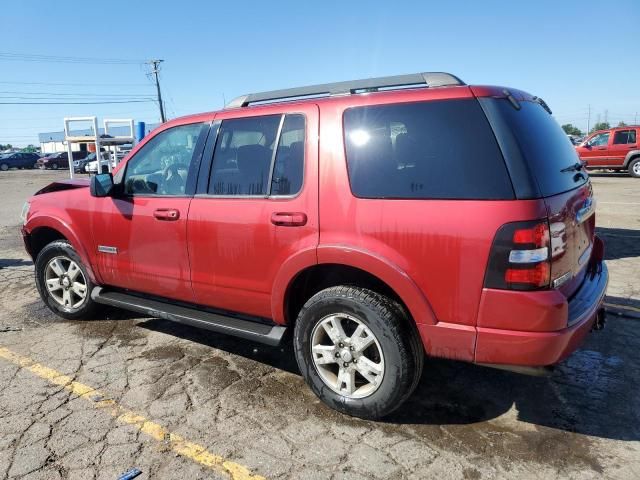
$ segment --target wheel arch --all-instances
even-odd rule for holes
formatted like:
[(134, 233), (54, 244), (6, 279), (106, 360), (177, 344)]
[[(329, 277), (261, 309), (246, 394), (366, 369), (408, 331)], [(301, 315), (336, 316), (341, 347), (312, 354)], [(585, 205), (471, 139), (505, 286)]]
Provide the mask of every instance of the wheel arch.
[[(288, 275), (277, 278), (272, 297), (272, 311), (274, 320), (278, 323), (293, 324), (299, 310), (308, 299), (322, 289), (337, 285), (346, 284), (362, 286), (392, 298), (402, 305), (416, 324), (435, 324), (437, 321), (429, 302), (407, 273), (391, 262), (369, 252), (342, 246), (325, 246), (317, 248), (317, 261), (299, 265), (294, 271), (289, 270)], [(287, 267), (285, 263), (281, 272)]]
[(30, 255), (35, 262), (39, 253), (45, 246), (53, 241), (60, 240), (65, 240), (69, 242), (81, 259), (89, 275), (92, 282), (98, 283), (92, 267), (88, 253), (72, 229), (61, 219), (54, 217), (50, 217), (36, 216), (29, 219), (29, 222), (25, 225), (23, 229), (26, 233), (25, 241), (27, 242)]
[(634, 161), (635, 159), (640, 158), (640, 150), (632, 150), (627, 153), (623, 166), (624, 168), (628, 168), (630, 163)]

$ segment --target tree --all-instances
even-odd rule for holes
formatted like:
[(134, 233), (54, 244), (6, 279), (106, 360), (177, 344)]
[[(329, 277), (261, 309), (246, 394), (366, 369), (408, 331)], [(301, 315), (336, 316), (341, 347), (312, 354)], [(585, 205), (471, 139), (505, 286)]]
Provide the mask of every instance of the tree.
[(22, 149), (23, 152), (32, 153), (38, 151), (38, 148), (33, 145), (34, 144), (29, 144), (28, 146)]
[(11, 144), (5, 144), (7, 145), (0, 144), (0, 151), (1, 151), (13, 148)]
[(617, 126), (618, 127), (626, 127), (627, 125), (624, 121), (620, 121)]
[(599, 122), (594, 125), (595, 126), (591, 129), (591, 133), (592, 132), (600, 130), (607, 130), (611, 128), (610, 124), (607, 122)]
[(565, 124), (560, 127), (565, 131), (565, 133), (568, 135), (583, 136), (583, 134), (581, 130), (573, 125), (569, 123), (570, 124)]

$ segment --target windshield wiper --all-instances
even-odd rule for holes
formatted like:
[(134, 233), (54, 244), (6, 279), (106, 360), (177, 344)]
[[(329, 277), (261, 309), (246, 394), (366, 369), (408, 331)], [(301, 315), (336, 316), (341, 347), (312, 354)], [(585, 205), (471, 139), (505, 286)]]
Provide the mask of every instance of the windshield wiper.
[(584, 166), (582, 162), (576, 162), (576, 163), (568, 167), (565, 167), (559, 171), (563, 173), (567, 172), (578, 171), (583, 170)]

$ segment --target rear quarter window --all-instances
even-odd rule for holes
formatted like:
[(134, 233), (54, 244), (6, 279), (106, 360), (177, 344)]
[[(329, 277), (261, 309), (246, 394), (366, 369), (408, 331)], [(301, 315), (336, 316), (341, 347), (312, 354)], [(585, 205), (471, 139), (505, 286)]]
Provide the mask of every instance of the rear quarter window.
[(514, 199), (514, 193), (503, 158), (490, 126), (476, 99), (455, 100), (436, 101), (357, 107), (346, 110), (344, 114), (344, 128), (345, 148), (351, 188), (354, 195), (363, 198), (415, 199)]

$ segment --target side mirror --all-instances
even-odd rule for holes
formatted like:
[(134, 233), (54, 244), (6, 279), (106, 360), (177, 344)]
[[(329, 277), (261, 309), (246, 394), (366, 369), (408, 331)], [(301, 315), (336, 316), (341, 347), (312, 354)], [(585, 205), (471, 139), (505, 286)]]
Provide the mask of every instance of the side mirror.
[(92, 196), (97, 197), (105, 197), (110, 196), (114, 186), (113, 178), (111, 173), (100, 173), (102, 174), (97, 174), (91, 177), (90, 184), (90, 192)]

